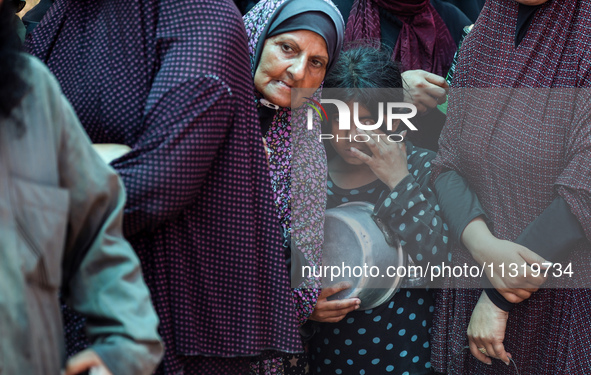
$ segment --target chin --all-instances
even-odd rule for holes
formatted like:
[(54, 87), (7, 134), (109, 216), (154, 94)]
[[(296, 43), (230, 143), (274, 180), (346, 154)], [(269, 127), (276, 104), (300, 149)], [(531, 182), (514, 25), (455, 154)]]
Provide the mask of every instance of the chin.
[(341, 157), (346, 164), (352, 165), (356, 166), (364, 164), (364, 162), (356, 158), (352, 157), (342, 157), (341, 155)]

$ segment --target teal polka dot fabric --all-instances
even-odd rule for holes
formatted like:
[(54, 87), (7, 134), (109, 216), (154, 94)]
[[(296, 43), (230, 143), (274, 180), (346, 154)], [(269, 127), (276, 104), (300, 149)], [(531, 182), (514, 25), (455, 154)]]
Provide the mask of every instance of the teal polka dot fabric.
[(369, 311), (358, 311), (350, 313), (351, 318), (345, 318), (341, 322), (319, 324), (320, 329), (309, 344), (314, 349), (310, 351), (311, 369), (315, 374), (431, 374), (429, 335), (430, 337), (432, 313), (429, 308), (434, 305), (434, 293), (431, 289), (400, 290), (389, 302)]
[[(319, 323), (317, 332), (310, 343), (311, 372), (318, 374), (408, 374), (419, 375), (432, 373), (430, 361), (430, 338), (432, 317), (434, 310), (434, 291), (427, 289), (401, 289), (391, 300), (373, 309), (351, 312), (339, 323)], [(430, 177), (430, 161), (436, 156), (432, 152), (418, 148), (407, 142), (409, 176), (405, 177), (391, 192), (380, 179), (355, 189), (342, 189), (329, 177), (327, 185), (328, 209), (349, 201), (365, 201), (375, 204), (374, 213), (400, 237), (405, 249), (417, 264), (448, 261), (447, 242), (448, 231), (436, 209), (437, 203), (434, 195), (428, 186)]]

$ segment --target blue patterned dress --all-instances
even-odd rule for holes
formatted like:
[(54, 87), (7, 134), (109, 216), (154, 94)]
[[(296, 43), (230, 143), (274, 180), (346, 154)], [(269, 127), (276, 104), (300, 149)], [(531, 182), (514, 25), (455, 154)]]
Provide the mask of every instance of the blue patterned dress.
[[(430, 354), (430, 337), (435, 301), (435, 290), (423, 289), (401, 289), (387, 302), (373, 309), (351, 312), (338, 323), (321, 323), (310, 344), (311, 369), (314, 374), (381, 374), (414, 375), (431, 373)], [(431, 151), (416, 147), (407, 141), (407, 158), (409, 174), (391, 191), (382, 181), (378, 180), (354, 189), (343, 189), (336, 185), (329, 175), (327, 208), (331, 208), (347, 202), (363, 201), (375, 204), (374, 212), (401, 240), (404, 250), (410, 254), (416, 264), (425, 266), (428, 262), (437, 263), (450, 261), (447, 246), (448, 228), (441, 218), (435, 196), (428, 186), (430, 177), (430, 162), (436, 155)]]

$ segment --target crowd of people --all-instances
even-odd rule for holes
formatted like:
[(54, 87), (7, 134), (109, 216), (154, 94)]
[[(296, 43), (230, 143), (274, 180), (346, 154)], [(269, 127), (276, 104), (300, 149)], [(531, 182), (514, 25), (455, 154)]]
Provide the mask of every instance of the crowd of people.
[[(0, 374), (186, 375), (201, 374), (409, 374), (591, 374), (591, 329), (586, 321), (591, 308), (591, 94), (591, 6), (586, 0), (498, 0), (454, 2), (439, 0), (264, 0), (256, 1), (198, 0), (187, 2), (164, 0), (0, 0), (0, 350)], [(371, 202), (375, 219), (397, 238), (412, 264), (476, 265), (485, 271), (484, 277), (448, 278), (438, 289), (424, 283), (406, 284), (379, 306), (362, 310), (360, 297), (333, 298), (352, 287), (346, 283), (330, 285), (317, 276), (301, 280), (293, 272), (301, 266), (321, 267), (325, 211), (347, 202)], [(308, 103), (319, 104), (322, 98), (344, 101), (354, 122), (370, 125), (389, 118), (373, 130), (340, 127), (341, 114), (333, 108), (307, 127)], [(383, 101), (414, 104), (416, 132), (383, 114)], [(568, 278), (532, 270), (572, 266)], [(491, 265), (517, 264), (516, 272), (502, 272)]]

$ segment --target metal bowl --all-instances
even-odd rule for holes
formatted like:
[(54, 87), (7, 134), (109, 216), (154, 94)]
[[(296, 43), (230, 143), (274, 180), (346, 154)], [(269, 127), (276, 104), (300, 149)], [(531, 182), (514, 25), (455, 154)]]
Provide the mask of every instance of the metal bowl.
[[(325, 217), (323, 253), (323, 268), (330, 267), (339, 267), (341, 271), (339, 276), (330, 279), (335, 272), (328, 271), (323, 280), (323, 287), (331, 286), (340, 282), (347, 282), (351, 284), (351, 288), (335, 294), (327, 299), (331, 300), (357, 297), (362, 301), (359, 310), (367, 310), (378, 306), (390, 300), (399, 288), (402, 281), (402, 277), (388, 277), (387, 273), (388, 267), (394, 267), (405, 266), (407, 258), (397, 238), (391, 235), (380, 221), (372, 216), (374, 205), (366, 202), (351, 202), (327, 210)], [(379, 268), (379, 275), (374, 277), (369, 273), (371, 269), (374, 276)], [(363, 270), (364, 265), (367, 271), (362, 273), (356, 271)]]

